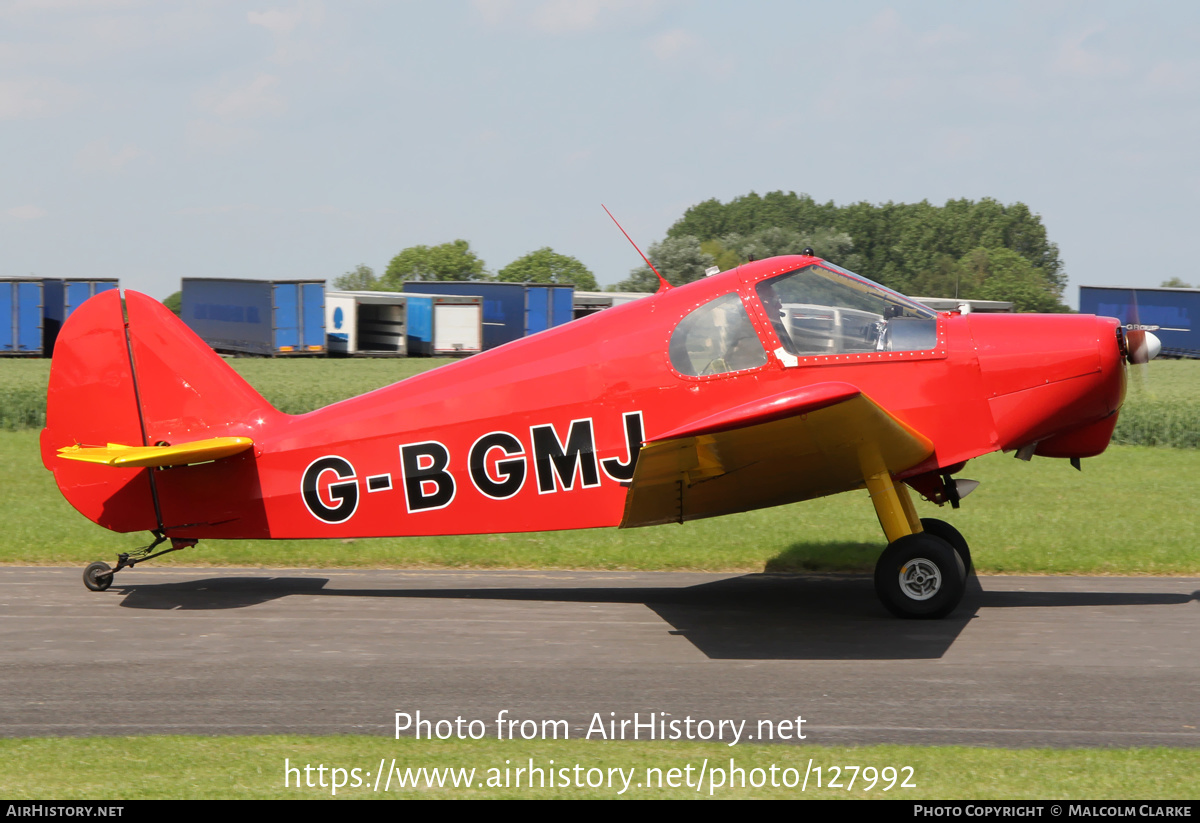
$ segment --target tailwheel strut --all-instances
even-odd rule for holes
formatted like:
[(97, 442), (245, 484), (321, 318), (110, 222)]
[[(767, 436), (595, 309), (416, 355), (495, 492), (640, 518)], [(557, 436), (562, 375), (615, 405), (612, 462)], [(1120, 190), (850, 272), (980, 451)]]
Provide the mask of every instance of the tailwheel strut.
[[(199, 542), (195, 539), (177, 538), (169, 538), (158, 531), (153, 531), (155, 539), (151, 544), (133, 551), (119, 554), (116, 568), (112, 568), (106, 562), (97, 561), (88, 565), (84, 571), (83, 578), (86, 587), (92, 591), (105, 591), (111, 586), (115, 573), (124, 569), (133, 567), (137, 564), (173, 552), (194, 546)], [(172, 541), (170, 547), (157, 552), (153, 550), (168, 540)]]

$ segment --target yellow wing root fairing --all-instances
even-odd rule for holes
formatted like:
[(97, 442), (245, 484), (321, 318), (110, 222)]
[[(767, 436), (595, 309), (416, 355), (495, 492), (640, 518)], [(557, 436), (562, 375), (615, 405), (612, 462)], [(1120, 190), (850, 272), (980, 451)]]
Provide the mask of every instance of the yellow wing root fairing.
[(87, 447), (78, 444), (58, 449), (58, 455), (65, 459), (122, 467), (161, 467), (180, 466), (208, 462), (240, 453), (253, 447), (253, 439), (244, 437), (219, 437), (165, 446), (132, 446), (110, 443), (103, 447)]
[(879, 476), (892, 475), (919, 463), (933, 453), (934, 443), (864, 396), (850, 393), (830, 405), (817, 401), (807, 408), (798, 403), (789, 415), (757, 423), (760, 418), (747, 415), (746, 425), (737, 426), (731, 418), (713, 432), (703, 426), (694, 431), (679, 429), (658, 440), (645, 443), (639, 455), (621, 526), (625, 528), (691, 520), (795, 502), (861, 487)]

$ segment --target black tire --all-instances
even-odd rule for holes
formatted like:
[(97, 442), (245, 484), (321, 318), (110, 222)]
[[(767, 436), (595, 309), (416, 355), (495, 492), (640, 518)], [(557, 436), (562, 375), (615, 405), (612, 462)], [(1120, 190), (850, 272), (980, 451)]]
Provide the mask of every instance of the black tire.
[(960, 603), (965, 591), (966, 572), (962, 558), (946, 540), (929, 533), (916, 533), (901, 538), (888, 545), (877, 563), (874, 576), (876, 592), (884, 606), (897, 617), (913, 619), (940, 619), (951, 613)]
[(925, 532), (941, 538), (951, 545), (959, 555), (963, 562), (966, 574), (969, 575), (973, 567), (973, 563), (969, 547), (964, 537), (955, 527), (944, 521), (932, 518), (922, 518), (920, 522)]
[(113, 578), (110, 566), (104, 562), (98, 561), (88, 565), (84, 571), (83, 578), (85, 585), (89, 590), (99, 592), (107, 590), (111, 585)]

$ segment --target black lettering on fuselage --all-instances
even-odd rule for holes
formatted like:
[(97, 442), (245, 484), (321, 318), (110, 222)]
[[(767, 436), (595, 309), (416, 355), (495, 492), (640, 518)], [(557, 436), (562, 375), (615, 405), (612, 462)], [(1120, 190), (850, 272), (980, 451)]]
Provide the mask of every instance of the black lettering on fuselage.
[(447, 470), (450, 458), (449, 452), (445, 445), (435, 440), (419, 443), (400, 445), (401, 467), (407, 509), (409, 513), (445, 508), (453, 501), (455, 494), (455, 481)]
[[(525, 453), (523, 446), (516, 436), (506, 432), (498, 431), (485, 435), (477, 440), (471, 448), (468, 461), (470, 477), (477, 490), (487, 497), (498, 500), (507, 499), (517, 494), (524, 485), (527, 472)], [(499, 449), (505, 457), (495, 462), (494, 467), (497, 479), (489, 474), (487, 465), (490, 452)]]
[[(353, 466), (346, 459), (336, 456), (324, 456), (309, 464), (302, 476), (302, 497), (309, 512), (315, 517), (327, 523), (341, 523), (348, 519), (355, 513), (359, 498), (358, 486)], [(328, 493), (333, 505), (327, 505), (320, 493), (319, 485), (322, 475), (327, 472), (333, 472), (338, 481), (329, 484)]]
[(644, 429), (641, 411), (624, 413), (623, 417), (624, 431), (628, 460), (623, 462), (618, 458), (608, 458), (601, 461), (605, 474), (612, 479), (621, 482), (628, 482), (633, 478), (639, 452), (644, 440)]
[(576, 475), (580, 477), (583, 489), (600, 485), (598, 461), (595, 452), (595, 443), (592, 419), (586, 418), (572, 421), (565, 442), (561, 441), (552, 425), (534, 426), (530, 428), (539, 495), (557, 491), (559, 486), (566, 491), (574, 490)]

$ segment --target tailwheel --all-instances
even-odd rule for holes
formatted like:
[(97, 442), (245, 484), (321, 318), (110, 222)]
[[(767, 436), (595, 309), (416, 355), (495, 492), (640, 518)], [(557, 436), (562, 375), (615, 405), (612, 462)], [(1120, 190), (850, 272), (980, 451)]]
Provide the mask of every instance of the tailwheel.
[(92, 591), (102, 592), (110, 587), (113, 580), (113, 573), (111, 567), (106, 563), (98, 561), (88, 565), (84, 571), (83, 578), (86, 587)]
[[(169, 538), (159, 532), (154, 531), (155, 540), (149, 545), (136, 550), (118, 555), (118, 563), (115, 569), (100, 561), (94, 562), (87, 566), (83, 575), (85, 586), (92, 591), (105, 591), (110, 587), (115, 573), (127, 568), (132, 568), (137, 564), (165, 554), (194, 546), (199, 541), (189, 538)], [(169, 539), (171, 543), (171, 547), (155, 553), (154, 549)]]
[(925, 533), (939, 537), (946, 541), (958, 554), (964, 565), (965, 573), (969, 574), (972, 568), (972, 560), (970, 550), (967, 542), (961, 533), (953, 526), (947, 522), (933, 518), (921, 518), (920, 522)]
[(876, 592), (884, 606), (897, 617), (916, 619), (940, 619), (951, 613), (960, 603), (965, 591), (966, 568), (963, 559), (947, 540), (934, 534), (922, 532), (901, 537), (889, 544), (877, 563), (874, 576)]

